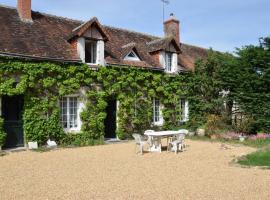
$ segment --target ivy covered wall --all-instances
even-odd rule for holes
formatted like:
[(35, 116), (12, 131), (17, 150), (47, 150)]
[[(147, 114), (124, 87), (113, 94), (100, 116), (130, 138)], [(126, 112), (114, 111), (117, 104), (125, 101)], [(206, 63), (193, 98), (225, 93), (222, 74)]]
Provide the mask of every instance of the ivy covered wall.
[(49, 137), (59, 141), (66, 137), (60, 123), (60, 112), (58, 100), (63, 96), (75, 93), (83, 87), (85, 91), (86, 101), (85, 109), (81, 112), (81, 119), (83, 122), (80, 137), (87, 139), (103, 139), (104, 135), (104, 120), (106, 116), (105, 110), (107, 106), (108, 99), (113, 98), (117, 99), (119, 103), (117, 114), (118, 123), (117, 134), (119, 138), (126, 138), (135, 132), (141, 132), (148, 128), (161, 128), (152, 126), (153, 117), (153, 98), (159, 98), (164, 107), (162, 111), (164, 120), (163, 129), (173, 128), (178, 126), (180, 119), (180, 98), (188, 96), (188, 82), (190, 75), (189, 73), (183, 73), (176, 75), (170, 75), (163, 72), (136, 68), (132, 67), (101, 67), (96, 71), (83, 64), (61, 63), (46, 62), (26, 60), (4, 57), (0, 57), (0, 96), (24, 94), (25, 100), (23, 119), (25, 137), (27, 141), (37, 141), (42, 145)]

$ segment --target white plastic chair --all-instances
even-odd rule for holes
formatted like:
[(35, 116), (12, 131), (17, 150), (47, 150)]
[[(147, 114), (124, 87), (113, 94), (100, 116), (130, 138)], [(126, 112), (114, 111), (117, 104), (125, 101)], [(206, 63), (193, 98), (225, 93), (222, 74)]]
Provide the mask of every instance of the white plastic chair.
[[(180, 134), (184, 134), (186, 137), (188, 135), (189, 131), (185, 129), (181, 129), (179, 130)], [(182, 147), (185, 148), (186, 148), (185, 140), (185, 136), (183, 139), (183, 143)]]
[(135, 140), (136, 145), (135, 148), (136, 154), (137, 152), (137, 147), (138, 145), (140, 149), (140, 153), (143, 154), (143, 147), (145, 144), (149, 144), (149, 141), (147, 140), (143, 140), (143, 139), (142, 135), (138, 134), (132, 134), (132, 135)]
[(168, 150), (172, 151), (172, 149), (175, 153), (176, 155), (180, 150), (182, 151), (185, 145), (184, 144), (185, 137), (185, 133), (180, 133), (176, 136), (176, 140), (173, 140), (173, 141), (169, 143), (168, 148)]

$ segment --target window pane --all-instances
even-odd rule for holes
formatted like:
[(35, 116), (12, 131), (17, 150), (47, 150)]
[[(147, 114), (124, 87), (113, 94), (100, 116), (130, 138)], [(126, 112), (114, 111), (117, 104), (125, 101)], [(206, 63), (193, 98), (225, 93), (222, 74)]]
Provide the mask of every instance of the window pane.
[(65, 128), (69, 129), (70, 128), (77, 128), (78, 126), (78, 102), (77, 97), (64, 97), (60, 99), (61, 114), (61, 119), (62, 127)]
[(67, 98), (63, 98), (60, 100), (61, 114), (60, 112), (61, 116), (61, 120), (62, 126), (64, 128), (68, 128), (67, 119)]
[(69, 121), (70, 127), (68, 128), (76, 128), (77, 126), (77, 99), (76, 97), (72, 97), (70, 98), (69, 99)]
[(154, 118), (154, 122), (159, 122), (160, 120), (160, 101), (158, 99), (154, 99), (154, 112), (153, 110)]
[(180, 104), (181, 114), (180, 112), (181, 116), (181, 121), (184, 121), (185, 119), (185, 106), (186, 102), (185, 99), (181, 98), (183, 99), (180, 99)]
[(95, 41), (86, 41), (85, 46), (85, 62), (88, 63), (96, 63), (97, 57), (96, 59), (97, 55), (97, 42)]
[(166, 67), (165, 65), (166, 71), (171, 71), (172, 67), (172, 53), (166, 53), (165, 57), (166, 61)]

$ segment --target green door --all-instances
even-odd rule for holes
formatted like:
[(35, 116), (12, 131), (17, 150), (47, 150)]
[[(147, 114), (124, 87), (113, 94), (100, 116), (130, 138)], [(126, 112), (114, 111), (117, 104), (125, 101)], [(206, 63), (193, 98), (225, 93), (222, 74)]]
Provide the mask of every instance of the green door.
[(22, 117), (23, 109), (24, 99), (22, 95), (19, 95), (15, 96), (3, 96), (2, 99), (2, 116), (4, 119), (4, 127), (5, 131), (7, 134), (6, 142), (4, 146), (4, 148), (11, 148), (24, 146), (23, 127)]

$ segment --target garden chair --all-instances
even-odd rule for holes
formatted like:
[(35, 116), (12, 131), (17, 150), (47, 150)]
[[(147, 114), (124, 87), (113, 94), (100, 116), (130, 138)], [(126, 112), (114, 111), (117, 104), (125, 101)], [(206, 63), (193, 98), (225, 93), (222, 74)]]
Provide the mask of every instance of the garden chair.
[[(167, 149), (168, 147), (170, 142), (175, 141), (173, 140), (177, 140), (177, 136), (179, 135), (176, 135), (172, 137), (168, 137), (167, 140)], [(181, 134), (184, 134), (186, 136), (189, 132), (189, 131), (185, 129), (181, 129), (177, 131)], [(186, 147), (185, 142), (185, 138), (183, 139), (183, 143), (182, 147), (185, 148)]]
[(140, 153), (143, 154), (143, 147), (145, 144), (149, 144), (150, 146), (149, 140), (144, 140), (142, 135), (138, 134), (132, 134), (132, 135), (135, 140), (135, 145), (136, 143), (135, 150), (136, 154), (137, 152), (137, 147), (138, 145), (140, 149)]
[(185, 136), (188, 135), (189, 131), (185, 129), (181, 129), (179, 130), (180, 134), (184, 134), (185, 135), (183, 139), (183, 146), (182, 144), (183, 148), (186, 148), (185, 140)]
[(169, 142), (168, 148), (167, 150), (173, 151), (177, 154), (180, 149), (182, 151), (184, 147), (184, 145), (185, 133), (181, 133), (177, 135), (176, 139), (171, 142)]

